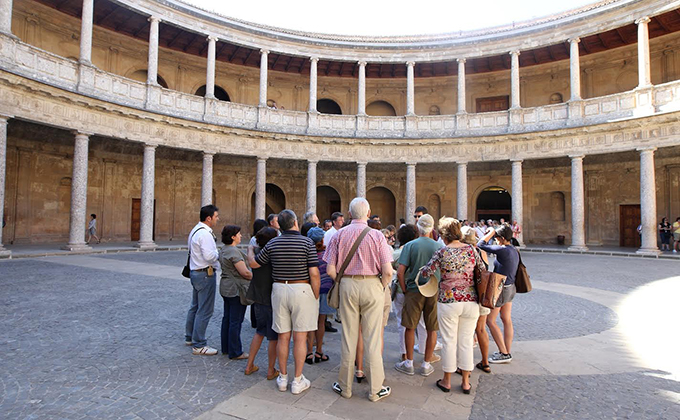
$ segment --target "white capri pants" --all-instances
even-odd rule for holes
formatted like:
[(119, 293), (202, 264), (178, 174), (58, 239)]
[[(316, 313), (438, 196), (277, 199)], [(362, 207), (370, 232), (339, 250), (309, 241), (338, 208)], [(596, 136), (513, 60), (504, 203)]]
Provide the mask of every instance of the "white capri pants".
[(453, 303), (438, 303), (437, 310), (438, 319), (440, 328), (439, 332), (442, 342), (442, 368), (444, 372), (449, 373), (455, 372), (457, 368), (468, 371), (472, 371), (474, 366), (473, 342), (473, 338), (477, 321), (479, 317), (479, 306), (477, 302), (455, 302)]

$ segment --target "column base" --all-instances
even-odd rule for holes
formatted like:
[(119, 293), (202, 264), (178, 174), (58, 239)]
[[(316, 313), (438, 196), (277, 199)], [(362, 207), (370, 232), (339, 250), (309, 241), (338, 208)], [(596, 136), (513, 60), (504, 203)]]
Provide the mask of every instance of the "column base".
[(156, 249), (157, 245), (154, 241), (147, 242), (143, 242), (141, 241), (136, 244), (133, 246), (140, 249), (141, 250), (152, 250)]
[(65, 250), (73, 252), (88, 252), (92, 250), (92, 247), (83, 242), (84, 243), (69, 243), (62, 247), (60, 249)]
[(657, 256), (661, 255), (663, 253), (657, 248), (641, 248), (636, 251), (636, 254), (642, 255)]
[(568, 251), (572, 251), (579, 252), (588, 251), (589, 249), (587, 246), (583, 245), (572, 245), (567, 248)]
[(0, 258), (11, 258), (11, 251), (5, 248), (0, 245)]

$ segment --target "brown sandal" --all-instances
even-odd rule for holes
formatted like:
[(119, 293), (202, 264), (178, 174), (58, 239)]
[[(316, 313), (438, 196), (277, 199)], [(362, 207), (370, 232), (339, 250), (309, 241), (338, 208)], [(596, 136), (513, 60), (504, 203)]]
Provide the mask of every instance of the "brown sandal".
[(270, 375), (267, 375), (267, 380), (271, 380), (275, 379), (279, 376), (280, 372), (277, 370), (275, 370), (274, 374)]
[(259, 369), (259, 367), (255, 365), (253, 365), (252, 369), (248, 370), (246, 369), (244, 373), (246, 374), (244, 375), (250, 375), (258, 371)]

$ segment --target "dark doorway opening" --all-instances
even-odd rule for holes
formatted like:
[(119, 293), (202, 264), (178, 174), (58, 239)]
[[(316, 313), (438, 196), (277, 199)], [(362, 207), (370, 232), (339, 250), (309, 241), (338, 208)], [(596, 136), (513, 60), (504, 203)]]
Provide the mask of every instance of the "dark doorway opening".
[(507, 222), (511, 221), (512, 207), (512, 203), (511, 196), (505, 188), (497, 186), (493, 186), (484, 189), (477, 198), (476, 209), (476, 220), (485, 219), (490, 219), (500, 221), (501, 217)]

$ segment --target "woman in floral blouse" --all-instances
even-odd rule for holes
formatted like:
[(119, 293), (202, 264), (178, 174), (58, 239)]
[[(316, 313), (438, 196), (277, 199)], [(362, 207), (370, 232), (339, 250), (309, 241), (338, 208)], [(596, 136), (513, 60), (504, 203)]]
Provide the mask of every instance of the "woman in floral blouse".
[(444, 217), (439, 220), (439, 232), (446, 245), (435, 253), (430, 261), (421, 270), (421, 282), (425, 282), (437, 269), (441, 269), (437, 312), (443, 346), (442, 353), (442, 368), (445, 376), (435, 384), (444, 392), (450, 392), (452, 374), (459, 368), (462, 374), (462, 391), (466, 394), (470, 393), (471, 386), (469, 381), (470, 373), (474, 366), (473, 357), (473, 338), (479, 314), (478, 299), (474, 283), (474, 269), (476, 264), (483, 269), (483, 263), (477, 258), (473, 247), (460, 241), (462, 237), (460, 221), (449, 217)]

